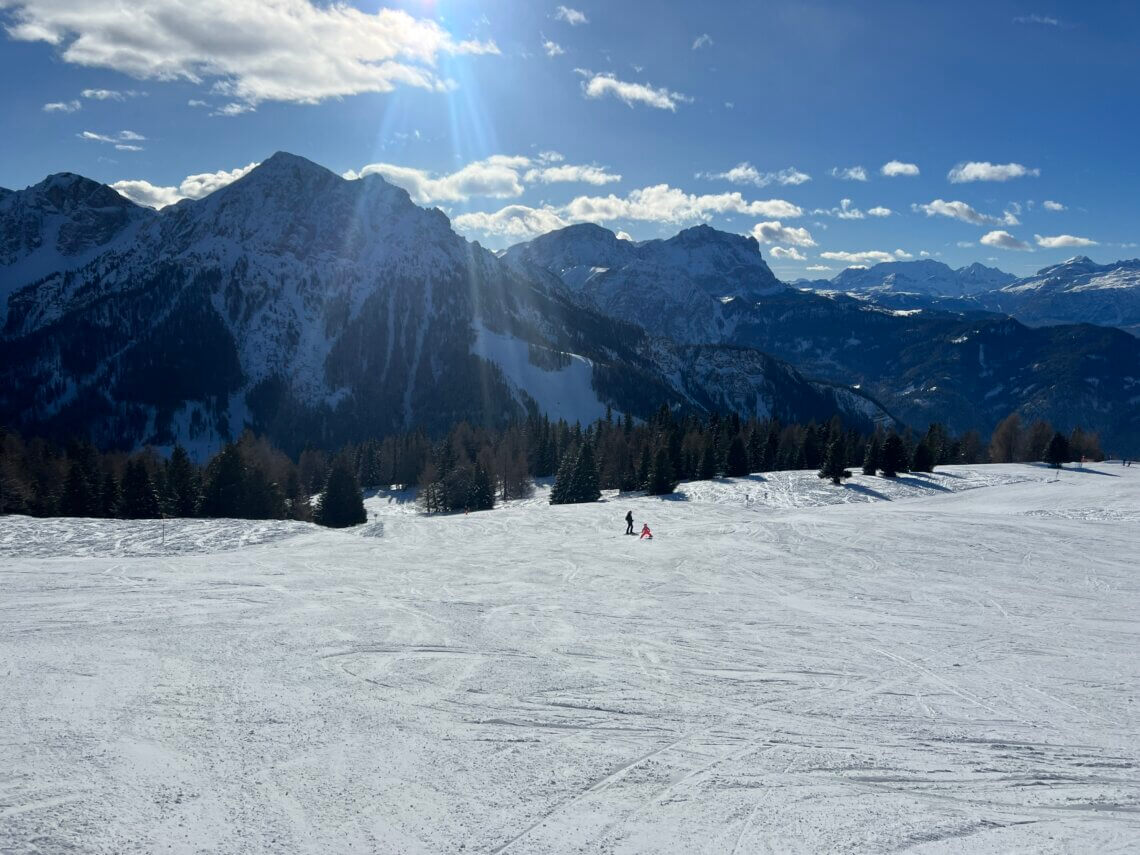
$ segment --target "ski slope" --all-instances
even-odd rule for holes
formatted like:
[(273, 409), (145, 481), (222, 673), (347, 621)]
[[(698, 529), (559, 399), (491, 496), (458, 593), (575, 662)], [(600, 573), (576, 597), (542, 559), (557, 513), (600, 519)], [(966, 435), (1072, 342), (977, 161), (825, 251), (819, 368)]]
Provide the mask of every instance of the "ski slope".
[[(594, 505), (549, 507), (544, 495), (470, 516), (421, 517), (402, 493), (369, 497), (369, 524), (346, 532), (288, 523), (177, 521), (159, 523), (0, 518), (0, 852), (756, 853), (761, 852), (1136, 852), (1140, 840), (1140, 469), (1100, 464), (1061, 473), (1033, 466), (948, 467), (934, 476), (862, 477), (833, 488), (807, 472), (688, 484), (672, 499), (615, 497)], [(651, 543), (622, 535), (627, 508), (658, 535)]]

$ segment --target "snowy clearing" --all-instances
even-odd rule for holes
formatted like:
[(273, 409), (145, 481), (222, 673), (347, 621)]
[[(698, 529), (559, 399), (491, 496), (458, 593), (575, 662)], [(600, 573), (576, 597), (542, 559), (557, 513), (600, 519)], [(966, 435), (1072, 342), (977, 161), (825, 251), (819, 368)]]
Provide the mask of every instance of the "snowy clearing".
[[(1140, 849), (1140, 531), (1140, 469), (1103, 464), (1061, 473), (1032, 466), (949, 467), (934, 476), (863, 478), (832, 488), (808, 472), (689, 484), (673, 499), (613, 497), (596, 505), (548, 507), (540, 495), (487, 513), (424, 518), (399, 494), (370, 497), (368, 525), (344, 532), (288, 523), (176, 521), (157, 523), (0, 518), (0, 851), (7, 852), (842, 852), (1125, 852)], [(626, 508), (658, 535), (651, 543), (621, 535)]]

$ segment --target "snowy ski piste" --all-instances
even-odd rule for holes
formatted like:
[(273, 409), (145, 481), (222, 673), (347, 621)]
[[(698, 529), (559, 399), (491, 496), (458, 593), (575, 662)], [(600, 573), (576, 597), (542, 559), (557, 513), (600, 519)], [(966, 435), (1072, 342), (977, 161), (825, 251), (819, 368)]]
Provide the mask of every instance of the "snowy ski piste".
[[(402, 493), (370, 497), (368, 524), (341, 532), (290, 522), (202, 521), (112, 521), (0, 517), (0, 852), (752, 853), (761, 852), (1140, 852), (1140, 467), (1090, 464), (1060, 472), (1027, 464), (944, 468), (930, 476), (864, 477), (835, 488), (807, 471), (684, 484), (668, 499), (608, 495), (597, 505), (548, 506), (548, 489), (490, 512), (424, 517)], [(626, 510), (653, 529), (653, 541), (624, 535)]]

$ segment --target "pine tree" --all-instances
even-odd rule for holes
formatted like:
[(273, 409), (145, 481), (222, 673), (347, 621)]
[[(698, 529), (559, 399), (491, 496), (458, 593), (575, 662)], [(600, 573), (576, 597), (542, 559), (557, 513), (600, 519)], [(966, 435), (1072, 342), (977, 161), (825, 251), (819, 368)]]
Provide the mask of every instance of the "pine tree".
[(851, 473), (845, 469), (846, 448), (842, 433), (837, 433), (828, 445), (825, 453), (824, 460), (818, 473), (820, 478), (830, 479), (834, 485), (840, 485), (843, 478), (850, 477)]
[(564, 453), (559, 465), (551, 491), (550, 504), (564, 504), (576, 502), (573, 493), (572, 482), (577, 463), (578, 449), (570, 448)]
[(221, 452), (209, 463), (206, 484), (201, 504), (201, 516), (215, 518), (243, 518), (246, 512), (246, 467), (238, 447), (232, 443), (228, 443)]
[(646, 489), (648, 495), (667, 495), (675, 492), (677, 482), (673, 475), (673, 468), (665, 448), (659, 448), (654, 457), (650, 467)]
[(1055, 432), (1048, 445), (1045, 457), (1046, 462), (1051, 466), (1055, 468), (1060, 468), (1065, 463), (1069, 462), (1071, 458), (1069, 442), (1063, 434)]
[(97, 501), (82, 464), (77, 461), (73, 461), (68, 469), (68, 473), (60, 503), (60, 515), (68, 517), (87, 517), (97, 515)]
[(140, 460), (132, 460), (127, 463), (122, 484), (122, 497), (121, 502), (122, 516), (127, 519), (154, 519), (160, 517), (160, 511), (158, 495), (144, 463)]
[(477, 463), (474, 468), (468, 505), (471, 510), (488, 510), (494, 508), (495, 502), (495, 489), (492, 476), (486, 467), (481, 464)]
[(105, 475), (99, 493), (99, 515), (104, 518), (116, 518), (120, 517), (121, 499), (121, 493), (119, 484), (112, 472), (108, 471)]
[(585, 442), (582, 446), (575, 469), (575, 492), (580, 502), (594, 502), (601, 498), (598, 472), (595, 460), (593, 448), (591, 442)]
[(902, 438), (893, 430), (884, 441), (881, 454), (880, 466), (884, 477), (893, 478), (899, 473), (907, 471), (906, 450)]
[(739, 477), (748, 476), (750, 469), (748, 452), (741, 434), (737, 433), (732, 439), (728, 448), (726, 464), (726, 474), (730, 477)]
[(701, 480), (709, 480), (714, 479), (717, 475), (717, 458), (715, 444), (712, 437), (706, 433), (704, 437), (704, 446), (698, 472), (698, 478)]
[(879, 435), (877, 431), (867, 441), (866, 448), (862, 465), (862, 471), (864, 475), (875, 475), (880, 466), (881, 447)]
[(327, 527), (344, 528), (364, 523), (367, 518), (360, 487), (350, 462), (345, 456), (341, 455), (334, 463), (329, 473), (328, 480), (317, 504), (314, 516), (316, 522)]
[(196, 515), (201, 498), (201, 485), (186, 450), (180, 445), (176, 445), (172, 451), (167, 468), (167, 482), (171, 506), (170, 513), (177, 517), (192, 517)]
[(911, 471), (918, 472), (933, 472), (935, 464), (935, 455), (926, 439), (922, 439), (915, 448), (911, 467)]

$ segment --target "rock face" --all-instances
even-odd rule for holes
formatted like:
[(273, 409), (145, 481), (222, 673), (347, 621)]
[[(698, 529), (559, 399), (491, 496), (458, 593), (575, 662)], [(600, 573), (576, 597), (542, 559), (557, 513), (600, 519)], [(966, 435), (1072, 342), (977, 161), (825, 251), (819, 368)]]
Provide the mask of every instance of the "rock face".
[[(1109, 292), (1110, 282), (1129, 281), (1128, 261), (1108, 270), (1075, 259), (1063, 277), (1055, 268), (1031, 289), (1000, 271), (977, 264), (956, 271), (937, 261), (885, 263), (866, 270), (851, 269), (830, 281), (785, 286), (760, 274), (758, 250), (747, 275), (727, 273), (722, 281), (674, 253), (675, 269), (662, 262), (656, 277), (644, 274), (640, 254), (629, 251), (629, 261), (566, 286), (568, 295), (581, 304), (611, 312), (650, 331), (689, 344), (730, 344), (760, 350), (789, 362), (808, 376), (863, 388), (903, 421), (920, 426), (939, 420), (959, 431), (974, 428), (985, 432), (1014, 409), (1030, 418), (1043, 417), (1066, 429), (1079, 425), (1100, 431), (1108, 443), (1140, 444), (1140, 341), (1118, 330), (1088, 326), (1030, 327), (1008, 317), (1006, 305), (1029, 306), (1034, 299), (1059, 288), (1069, 295), (1095, 283), (1098, 291)], [(604, 267), (588, 250), (607, 241), (595, 234), (589, 245), (577, 241), (564, 230), (507, 250), (505, 258), (562, 276), (567, 271)], [(714, 241), (714, 230), (705, 227), (641, 246), (666, 245), (698, 233), (707, 247), (734, 246), (740, 251), (719, 257), (749, 260), (744, 237), (726, 235)], [(1005, 281), (999, 290), (985, 290)]]
[[(702, 409), (731, 402), (743, 412), (779, 412), (788, 419), (814, 418), (837, 407), (855, 421), (888, 418), (867, 396), (811, 381), (772, 357), (748, 353), (737, 364), (721, 355), (717, 372), (705, 370), (709, 358), (579, 304), (557, 276), (506, 262), (455, 234), (442, 211), (417, 207), (404, 191), (373, 175), (350, 182), (303, 158), (279, 152), (239, 180), (211, 195), (156, 211), (134, 205), (109, 188), (73, 175), (56, 175), (27, 190), (0, 194), (0, 324), (0, 422), (59, 435), (90, 435), (104, 445), (168, 444), (178, 440), (204, 452), (249, 426), (294, 451), (310, 443), (327, 446), (414, 427), (438, 430), (461, 418), (498, 423), (534, 410), (573, 420), (600, 416), (608, 406), (646, 416), (663, 402)], [(620, 259), (634, 244), (593, 234), (598, 257)], [(669, 251), (702, 255), (681, 240)], [(740, 246), (721, 249), (726, 266)]]

